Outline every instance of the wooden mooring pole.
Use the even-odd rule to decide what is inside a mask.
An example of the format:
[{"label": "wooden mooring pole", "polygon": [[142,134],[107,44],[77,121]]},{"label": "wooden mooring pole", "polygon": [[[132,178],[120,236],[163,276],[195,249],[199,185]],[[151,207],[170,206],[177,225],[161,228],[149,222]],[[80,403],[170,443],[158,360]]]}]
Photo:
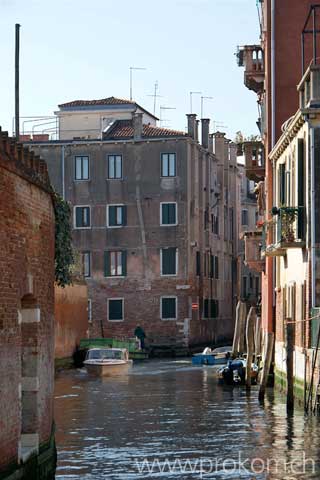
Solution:
[{"label": "wooden mooring pole", "polygon": [[242,354],[244,347],[244,331],[245,327],[246,307],[246,303],[239,301],[236,308],[236,312],[235,327],[233,340],[232,353],[233,357],[237,356],[241,351]]},{"label": "wooden mooring pole", "polygon": [[294,408],[294,371],[293,364],[294,342],[294,324],[287,319],[286,326],[286,359],[287,381],[287,412],[292,412]]},{"label": "wooden mooring pole", "polygon": [[254,336],[254,332],[256,321],[256,309],[252,306],[249,311],[247,319],[246,332],[247,355],[246,364],[246,388],[248,392],[251,388],[251,369],[253,358],[255,347]]},{"label": "wooden mooring pole", "polygon": [[270,331],[267,335],[267,342],[263,368],[261,381],[259,391],[259,401],[263,401],[265,396],[265,394],[271,363],[273,353],[274,339],[274,333]]}]

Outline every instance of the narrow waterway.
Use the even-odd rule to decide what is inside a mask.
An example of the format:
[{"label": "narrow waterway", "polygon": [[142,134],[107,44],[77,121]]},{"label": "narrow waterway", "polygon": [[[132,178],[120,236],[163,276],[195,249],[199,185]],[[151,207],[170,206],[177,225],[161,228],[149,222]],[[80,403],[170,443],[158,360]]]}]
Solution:
[{"label": "narrow waterway", "polygon": [[169,479],[173,478],[186,479],[208,478],[213,479],[282,479],[320,479],[320,421],[315,417],[306,419],[301,411],[291,417],[287,416],[283,397],[269,395],[263,408],[258,404],[256,386],[249,397],[241,386],[235,388],[218,385],[215,367],[192,367],[189,359],[152,361],[135,364],[129,376],[125,377],[98,379],[88,377],[84,370],[73,370],[59,373],[56,380],[55,403],[56,437],[58,453],[57,479]]}]

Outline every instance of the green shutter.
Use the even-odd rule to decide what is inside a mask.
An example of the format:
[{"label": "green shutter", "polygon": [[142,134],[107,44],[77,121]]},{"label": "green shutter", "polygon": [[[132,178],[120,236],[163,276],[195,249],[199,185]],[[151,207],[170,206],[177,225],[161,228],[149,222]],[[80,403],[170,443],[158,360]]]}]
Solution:
[{"label": "green shutter", "polygon": [[76,213],[75,211],[76,215],[76,227],[80,227],[83,226],[82,217],[83,219],[82,214],[82,208],[80,207],[76,207]]},{"label": "green shutter", "polygon": [[127,225],[127,206],[122,206],[122,225],[125,226]]},{"label": "green shutter", "polygon": [[106,251],[105,253],[104,251],[104,269],[105,275],[106,277],[111,276],[111,272],[110,257],[110,251]]},{"label": "green shutter", "polygon": [[116,226],[116,207],[114,206],[110,206],[107,208],[109,208],[108,212],[109,216],[109,226]]},{"label": "green shutter", "polygon": [[109,300],[109,320],[122,320],[123,318],[123,311],[122,300]]},{"label": "green shutter", "polygon": [[165,319],[172,319],[176,318],[176,299],[174,298],[163,298],[161,299],[162,303],[162,318]]},{"label": "green shutter", "polygon": [[176,250],[175,246],[170,248],[162,249],[162,274],[165,275],[175,275],[176,273]]},{"label": "green shutter", "polygon": [[125,276],[127,275],[127,252],[125,251],[120,252],[122,253],[122,275]]},{"label": "green shutter", "polygon": [[175,224],[176,222],[176,204],[168,204],[168,223],[171,224]]},{"label": "green shutter", "polygon": [[198,252],[200,251],[196,252],[196,275],[199,276],[201,275],[201,261],[200,252]]},{"label": "green shutter", "polygon": [[214,278],[214,256],[210,254],[210,277],[213,278]]},{"label": "green shutter", "polygon": [[208,299],[204,299],[204,312],[203,316],[204,318],[208,318],[209,316],[209,301]]},{"label": "green shutter", "polygon": [[162,224],[163,224],[167,225],[169,222],[169,208],[168,210],[169,205],[167,204],[162,204]]},{"label": "green shutter", "polygon": [[218,256],[215,256],[215,278],[218,279],[219,279],[219,260]]}]

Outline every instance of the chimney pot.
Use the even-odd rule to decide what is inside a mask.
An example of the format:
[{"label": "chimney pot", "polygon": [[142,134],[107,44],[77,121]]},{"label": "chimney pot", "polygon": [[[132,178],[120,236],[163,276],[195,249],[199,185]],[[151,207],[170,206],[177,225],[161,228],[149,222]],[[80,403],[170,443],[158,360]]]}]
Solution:
[{"label": "chimney pot", "polygon": [[208,149],[209,143],[209,129],[210,119],[201,119],[201,124],[202,126],[201,130],[202,136],[202,146],[207,149]]},{"label": "chimney pot", "polygon": [[188,135],[194,140],[196,140],[196,114],[187,114],[188,124]]},{"label": "chimney pot", "polygon": [[132,114],[132,116],[134,140],[141,140],[143,131],[143,113],[138,113],[136,112]]}]

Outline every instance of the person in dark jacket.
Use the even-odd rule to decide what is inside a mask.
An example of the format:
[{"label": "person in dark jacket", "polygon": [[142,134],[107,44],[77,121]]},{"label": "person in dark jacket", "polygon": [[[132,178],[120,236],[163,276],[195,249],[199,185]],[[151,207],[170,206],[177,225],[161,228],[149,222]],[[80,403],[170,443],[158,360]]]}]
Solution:
[{"label": "person in dark jacket", "polygon": [[140,341],[141,350],[142,349],[144,349],[145,345],[145,341],[146,335],[143,329],[138,325],[135,330],[134,333],[134,334]]}]

